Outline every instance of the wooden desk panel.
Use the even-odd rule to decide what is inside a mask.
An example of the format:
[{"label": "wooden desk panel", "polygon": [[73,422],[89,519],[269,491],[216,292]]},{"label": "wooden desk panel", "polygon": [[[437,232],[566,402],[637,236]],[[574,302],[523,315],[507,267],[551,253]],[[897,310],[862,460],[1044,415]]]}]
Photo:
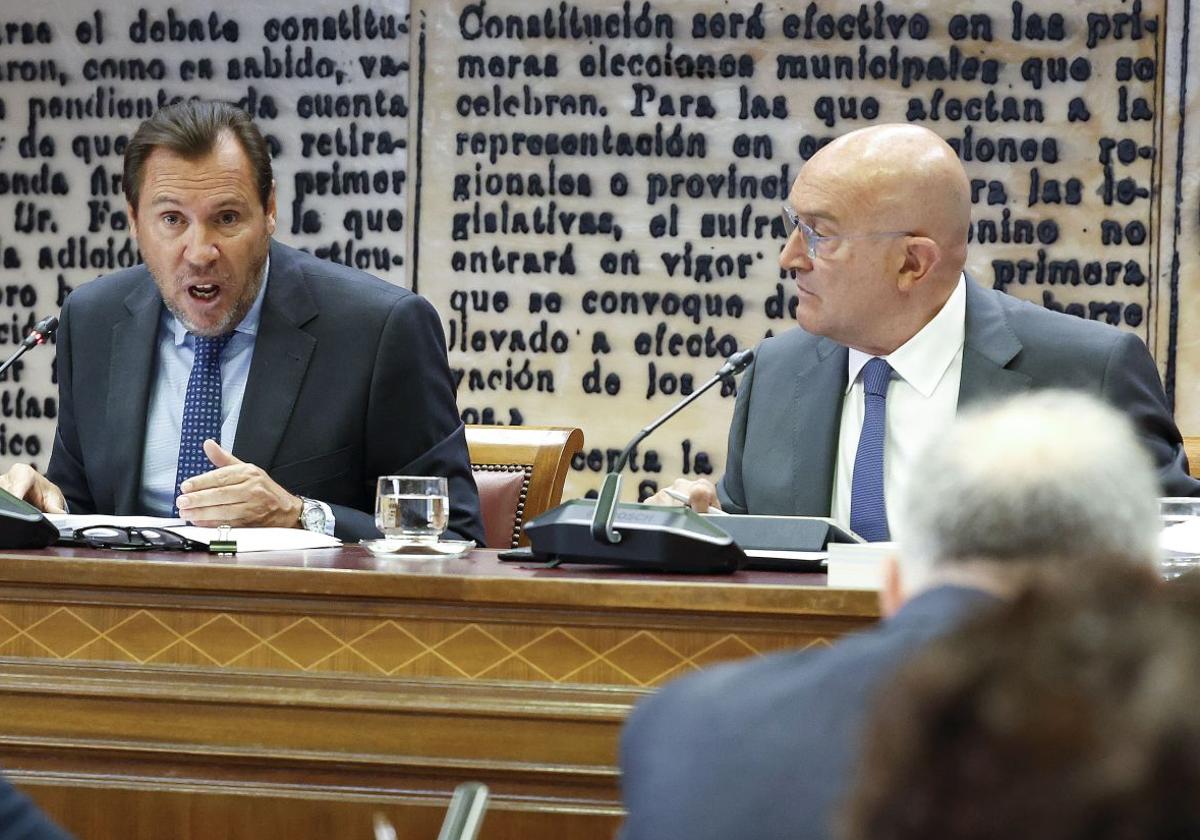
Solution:
[{"label": "wooden desk panel", "polygon": [[494,789],[485,837],[609,837],[620,817],[615,764],[618,730],[629,709],[648,689],[685,672],[724,660],[786,647],[822,645],[875,619],[874,593],[827,590],[819,576],[748,573],[716,578],[638,576],[597,569],[544,570],[501,564],[490,551],[435,564],[380,560],[360,549],[222,558],[188,554],[119,556],[93,551],[8,552],[0,555],[0,764],[67,825],[88,838],[330,836],[330,821],[365,826],[332,834],[369,837],[370,813],[379,808],[422,830],[406,836],[433,837],[448,793],[462,779],[481,779]]}]

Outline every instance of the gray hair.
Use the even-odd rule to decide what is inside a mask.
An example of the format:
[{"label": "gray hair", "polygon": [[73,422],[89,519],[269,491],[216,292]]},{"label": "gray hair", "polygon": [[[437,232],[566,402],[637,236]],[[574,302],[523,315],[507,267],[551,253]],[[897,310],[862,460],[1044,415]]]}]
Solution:
[{"label": "gray hair", "polygon": [[948,432],[932,440],[918,456],[908,482],[899,495],[895,534],[906,579],[918,585],[936,566],[973,561],[1018,563],[1063,560],[1155,563],[1159,556],[1158,482],[1150,460],[1125,416],[1094,398],[1076,392],[1042,391],[1011,398],[959,416]]}]

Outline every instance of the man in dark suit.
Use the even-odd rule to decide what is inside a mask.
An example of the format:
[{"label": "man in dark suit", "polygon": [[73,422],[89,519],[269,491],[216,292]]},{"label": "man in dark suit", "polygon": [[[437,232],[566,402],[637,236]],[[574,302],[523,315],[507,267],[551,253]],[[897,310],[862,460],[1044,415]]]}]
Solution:
[{"label": "man in dark suit", "polygon": [[71,840],[70,836],[53,823],[23,794],[10,785],[6,780],[0,777],[0,840]]},{"label": "man in dark suit", "polygon": [[[832,516],[854,527],[861,521],[875,539],[887,538],[887,516],[856,515],[858,502],[890,513],[890,492],[907,471],[923,438],[936,436],[961,408],[1026,390],[1066,388],[1088,392],[1124,410],[1134,422],[1159,471],[1160,492],[1171,496],[1200,494],[1200,484],[1189,477],[1181,438],[1167,405],[1153,360],[1138,337],[1113,327],[1049,311],[979,286],[964,275],[971,210],[970,183],[954,151],[931,131],[913,126],[884,125],[852,132],[826,146],[806,163],[793,185],[784,212],[791,233],[778,261],[796,280],[798,327],[764,341],[741,383],[731,425],[725,474],[719,483],[677,481],[672,490],[688,495],[697,510],[716,505],[734,513]],[[874,476],[866,475],[872,459],[858,459],[869,408],[867,370],[883,363],[879,402],[883,416]],[[674,505],[664,490],[650,501]],[[856,483],[879,492],[855,492]]]},{"label": "man in dark suit", "polygon": [[13,467],[0,484],[48,511],[177,515],[200,525],[304,527],[350,540],[377,536],[373,518],[375,483],[380,474],[439,475],[448,478],[451,534],[483,542],[483,532],[439,319],[425,299],[361,272],[328,263],[275,243],[275,191],[265,139],[246,114],[220,102],[189,102],[165,108],[142,124],[127,148],[124,175],[129,217],[145,264],[98,279],[73,292],[62,312],[58,343],[60,406],[56,438],[46,479],[24,466]]},{"label": "man in dark suit", "polygon": [[886,618],[876,627],[819,651],[783,653],[717,667],[672,683],[637,707],[626,725],[621,744],[622,789],[628,813],[623,840],[824,840],[833,836],[837,808],[852,779],[864,722],[872,702],[886,702],[876,691],[907,656],[966,617],[1012,592],[1030,569],[1069,568],[1078,576],[1114,563],[1152,566],[1157,554],[1158,519],[1155,472],[1125,418],[1092,398],[1067,392],[1047,391],[1015,397],[989,410],[962,415],[944,436],[923,448],[900,498],[900,560],[889,565],[880,604]]}]

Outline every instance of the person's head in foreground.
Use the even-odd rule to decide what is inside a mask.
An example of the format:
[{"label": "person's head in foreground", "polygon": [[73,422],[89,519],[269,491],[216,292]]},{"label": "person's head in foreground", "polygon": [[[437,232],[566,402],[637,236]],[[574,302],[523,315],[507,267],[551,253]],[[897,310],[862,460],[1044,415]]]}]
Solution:
[{"label": "person's head in foreground", "polygon": [[897,519],[898,562],[889,563],[882,598],[883,610],[890,614],[915,593],[942,584],[969,585],[1003,595],[1019,586],[1030,569],[1058,566],[1075,561],[1091,565],[1106,562],[1154,564],[1159,557],[1157,483],[1150,460],[1125,416],[1090,396],[1075,392],[1043,391],[1016,396],[960,416],[948,432],[930,443],[921,453],[898,501],[903,513]]},{"label": "person's head in foreground", "polygon": [[1179,840],[1200,836],[1200,591],[1191,583],[1160,584],[1128,567],[1115,567],[1093,586],[1038,586],[1006,605],[937,642],[909,664],[882,695],[867,737],[858,783],[845,808],[845,840],[1133,840]]}]

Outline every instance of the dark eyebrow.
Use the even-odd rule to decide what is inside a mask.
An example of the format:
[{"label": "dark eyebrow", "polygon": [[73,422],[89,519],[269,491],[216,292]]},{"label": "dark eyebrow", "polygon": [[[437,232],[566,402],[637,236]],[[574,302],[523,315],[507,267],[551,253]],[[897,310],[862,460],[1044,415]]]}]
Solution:
[{"label": "dark eyebrow", "polygon": [[[231,195],[222,198],[216,205],[215,212],[220,212],[229,209],[242,209],[250,205],[247,201],[239,197]],[[180,202],[178,198],[169,194],[163,194],[155,197],[151,200],[151,205],[154,206],[166,204],[176,204]]]}]

